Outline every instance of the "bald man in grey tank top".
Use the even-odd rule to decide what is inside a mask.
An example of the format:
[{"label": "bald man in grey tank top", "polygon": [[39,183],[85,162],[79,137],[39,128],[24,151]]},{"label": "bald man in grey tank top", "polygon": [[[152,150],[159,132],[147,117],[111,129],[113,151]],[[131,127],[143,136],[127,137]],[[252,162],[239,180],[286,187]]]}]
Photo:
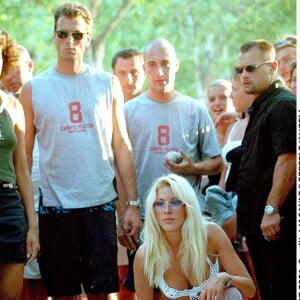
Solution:
[{"label": "bald man in grey tank top", "polygon": [[[167,40],[159,38],[150,42],[144,52],[144,67],[146,76],[148,80],[148,90],[125,104],[125,116],[129,137],[132,145],[136,169],[138,192],[140,199],[140,208],[141,218],[144,219],[144,204],[148,191],[155,179],[165,174],[173,172],[184,176],[192,185],[199,198],[200,206],[205,209],[203,198],[199,191],[202,175],[218,173],[223,165],[221,155],[221,150],[214,126],[206,108],[200,101],[183,94],[175,89],[175,77],[179,67],[179,62],[173,45]],[[165,161],[165,154],[170,151],[179,151],[184,159],[179,164],[171,161]],[[136,244],[127,244],[119,238],[120,242],[131,250],[136,250]]]}]

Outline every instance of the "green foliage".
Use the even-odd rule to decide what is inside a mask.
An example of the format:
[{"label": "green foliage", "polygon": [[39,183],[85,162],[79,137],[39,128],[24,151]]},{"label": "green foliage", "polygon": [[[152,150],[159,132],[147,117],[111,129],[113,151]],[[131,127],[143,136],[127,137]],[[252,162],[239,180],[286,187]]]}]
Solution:
[{"label": "green foliage", "polygon": [[[187,0],[136,0],[121,22],[107,38],[104,45],[105,53],[103,60],[104,69],[111,71],[110,62],[115,52],[122,48],[133,47],[142,50],[149,41],[156,37],[165,37],[173,43],[180,59],[180,67],[177,77],[177,88],[183,92],[198,98],[204,97],[206,88],[209,82],[218,78],[230,78],[231,72],[234,66],[239,45],[248,40],[259,38],[264,38],[273,43],[285,34],[296,34],[296,0],[233,0],[229,1],[217,0],[213,1]],[[52,42],[53,20],[52,9],[63,2],[58,0],[11,0],[9,1],[2,1],[0,9],[0,28],[4,29],[21,44],[28,48],[34,60],[37,73],[52,65],[55,61],[55,50]],[[122,3],[122,0],[95,0],[99,5],[93,33],[96,38],[116,15]],[[91,0],[84,0],[80,2],[90,7]]]}]

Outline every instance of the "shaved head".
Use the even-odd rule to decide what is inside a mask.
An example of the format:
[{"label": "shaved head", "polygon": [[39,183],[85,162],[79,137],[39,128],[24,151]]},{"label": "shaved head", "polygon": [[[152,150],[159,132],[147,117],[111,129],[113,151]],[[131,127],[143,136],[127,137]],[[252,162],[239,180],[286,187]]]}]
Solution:
[{"label": "shaved head", "polygon": [[154,99],[158,101],[168,101],[175,97],[175,86],[174,88],[176,74],[179,68],[179,60],[177,59],[176,52],[174,47],[168,40],[161,38],[156,38],[149,43],[145,48],[144,53],[144,65],[145,73],[148,79],[148,95]]},{"label": "shaved head", "polygon": [[168,49],[169,56],[175,59],[177,58],[175,49],[173,45],[167,40],[163,38],[156,38],[147,45],[144,51],[144,55],[147,55],[148,52],[160,48]]}]

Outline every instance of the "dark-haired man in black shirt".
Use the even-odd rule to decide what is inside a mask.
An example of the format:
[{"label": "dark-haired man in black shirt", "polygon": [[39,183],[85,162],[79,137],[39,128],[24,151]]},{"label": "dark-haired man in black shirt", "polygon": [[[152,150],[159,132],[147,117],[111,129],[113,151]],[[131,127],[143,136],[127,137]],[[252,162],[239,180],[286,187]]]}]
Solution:
[{"label": "dark-haired man in black shirt", "polygon": [[272,44],[265,40],[254,40],[241,45],[237,61],[236,71],[239,75],[245,92],[257,96],[249,109],[250,119],[242,145],[242,157],[239,171],[237,216],[238,220],[238,231],[245,235],[253,260],[262,300],[281,300],[286,298],[286,293],[296,291],[296,273],[292,271],[296,265],[296,96],[282,85],[277,76],[278,63],[275,59],[275,50]]}]

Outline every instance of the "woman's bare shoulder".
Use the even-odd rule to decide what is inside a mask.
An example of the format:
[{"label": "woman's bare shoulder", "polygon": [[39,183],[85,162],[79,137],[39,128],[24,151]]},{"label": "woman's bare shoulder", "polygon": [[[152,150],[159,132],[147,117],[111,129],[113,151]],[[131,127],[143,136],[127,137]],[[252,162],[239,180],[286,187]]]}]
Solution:
[{"label": "woman's bare shoulder", "polygon": [[12,95],[8,95],[7,108],[15,124],[16,123],[20,120],[23,119],[24,115],[23,107],[18,99]]},{"label": "woman's bare shoulder", "polygon": [[18,99],[14,96],[10,94],[8,94],[7,97],[8,101],[8,105],[12,108],[16,110],[16,111],[20,109],[21,106],[22,108],[21,104]]},{"label": "woman's bare shoulder", "polygon": [[221,246],[225,244],[224,243],[226,239],[226,235],[224,231],[220,226],[215,223],[211,222],[210,221],[207,225],[207,233],[208,245],[208,249],[210,249],[210,252],[217,253],[219,253],[220,249]]},{"label": "woman's bare shoulder", "polygon": [[145,254],[145,246],[143,243],[141,246],[140,245],[138,249],[137,249],[135,257],[144,258]]},{"label": "woman's bare shoulder", "polygon": [[12,95],[7,93],[2,90],[0,90],[0,92],[1,102],[3,106],[9,113],[11,117],[14,122],[20,117],[20,114],[23,114],[23,109],[21,104],[17,98],[16,98]]},{"label": "woman's bare shoulder", "polygon": [[134,262],[134,267],[136,270],[140,270],[141,266],[143,266],[145,262],[145,249],[143,243],[137,250],[135,255]]},{"label": "woman's bare shoulder", "polygon": [[213,222],[207,222],[207,231],[208,237],[215,235],[213,234],[217,234],[221,231],[219,230],[222,230],[220,226]]}]

